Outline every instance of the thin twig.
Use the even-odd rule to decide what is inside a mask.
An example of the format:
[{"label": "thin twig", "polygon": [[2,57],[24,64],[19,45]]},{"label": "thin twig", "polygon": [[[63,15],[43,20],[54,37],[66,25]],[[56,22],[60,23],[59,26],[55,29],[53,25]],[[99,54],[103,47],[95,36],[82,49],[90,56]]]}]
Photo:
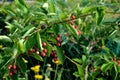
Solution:
[{"label": "thin twig", "polygon": [[77,65],[80,65],[74,61],[67,56],[65,54],[65,57],[73,63]]},{"label": "thin twig", "polygon": [[88,76],[88,68],[89,64],[88,64],[85,69],[85,73],[84,80],[87,80]]},{"label": "thin twig", "polygon": [[[53,23],[51,25],[58,24],[61,24],[66,23],[72,21],[78,20],[80,18],[86,17],[86,16],[94,14],[95,13],[89,13],[91,14],[80,15],[80,16],[75,18],[74,20],[70,19],[68,19],[61,21]],[[31,36],[35,33],[39,32],[41,29],[39,28],[37,29],[32,33],[28,36],[25,37],[27,38]],[[105,13],[110,13],[114,14],[114,12],[107,12]],[[50,23],[46,25],[50,26]],[[119,14],[118,12],[117,14]],[[47,27],[49,28],[51,27]],[[104,24],[105,24],[105,23],[104,22]],[[106,24],[107,24],[107,23],[106,22]]]}]

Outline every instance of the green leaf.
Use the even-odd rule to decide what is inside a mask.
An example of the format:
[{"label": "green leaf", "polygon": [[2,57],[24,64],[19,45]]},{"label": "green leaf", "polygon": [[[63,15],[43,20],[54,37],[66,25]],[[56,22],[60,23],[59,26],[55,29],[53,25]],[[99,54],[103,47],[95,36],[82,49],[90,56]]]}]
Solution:
[{"label": "green leaf", "polygon": [[36,54],[32,53],[34,54],[29,55],[31,56],[37,60],[42,61],[43,61],[43,59],[40,55]]},{"label": "green leaf", "polygon": [[17,64],[20,68],[20,71],[23,73],[25,73],[27,69],[27,65],[26,64],[22,58],[23,57],[21,57],[17,58],[16,62],[17,60]]},{"label": "green leaf", "polygon": [[102,21],[104,17],[105,13],[105,8],[101,7],[99,7],[97,8],[96,17],[96,22],[98,26]]},{"label": "green leaf", "polygon": [[82,13],[86,13],[96,11],[97,6],[87,6],[89,7],[84,7],[82,11]]},{"label": "green leaf", "polygon": [[22,37],[23,38],[27,37],[30,33],[34,31],[35,27],[33,27],[29,29]]},{"label": "green leaf", "polygon": [[75,59],[71,59],[73,60],[80,64],[82,64],[82,60],[77,58],[73,58]]},{"label": "green leaf", "polygon": [[72,26],[70,26],[66,25],[68,29],[74,37],[74,38],[78,39],[77,29],[76,29]]},{"label": "green leaf", "polygon": [[87,59],[85,55],[82,55],[82,61],[85,62],[86,62],[86,58]]},{"label": "green leaf", "polygon": [[19,53],[24,53],[26,50],[24,43],[24,39],[20,39],[22,40],[19,40],[17,44],[17,49],[21,52]]},{"label": "green leaf", "polygon": [[56,36],[59,32],[60,30],[60,25],[55,25],[52,27],[53,29]]},{"label": "green leaf", "polygon": [[76,65],[80,76],[81,80],[84,80],[84,68],[80,65]]},{"label": "green leaf", "polygon": [[52,53],[52,45],[48,43],[47,42],[47,47],[46,45],[47,51],[47,55],[49,58],[51,51]]},{"label": "green leaf", "polygon": [[120,67],[118,65],[118,72],[120,72]]},{"label": "green leaf", "polygon": [[11,9],[9,8],[5,8],[7,9],[3,9],[3,11],[13,17],[16,17],[16,13]]},{"label": "green leaf", "polygon": [[16,6],[20,7],[18,9],[23,13],[27,13],[28,11],[28,10],[25,4],[24,0],[15,0],[15,2]]},{"label": "green leaf", "polygon": [[24,44],[25,44],[26,50],[27,50],[31,49],[34,45],[36,41],[35,38],[35,36],[32,36],[30,37],[26,40]]},{"label": "green leaf", "polygon": [[109,63],[106,63],[101,66],[101,70],[104,72],[105,72],[110,69],[112,69],[110,68],[114,65],[113,64],[112,62],[107,62]]},{"label": "green leaf", "polygon": [[39,50],[42,51],[43,47],[42,49],[42,43],[41,39],[40,34],[41,33],[37,32],[37,37],[36,35],[37,41],[37,45]]},{"label": "green leaf", "polygon": [[55,49],[58,57],[62,64],[64,63],[65,57],[65,56],[61,48],[60,47],[56,47],[55,45]]},{"label": "green leaf", "polygon": [[12,41],[9,37],[4,35],[0,35],[0,41],[5,42],[12,42]]},{"label": "green leaf", "polygon": [[54,7],[55,4],[53,0],[49,0],[48,4],[49,2],[49,14],[50,12],[53,13],[55,12],[55,5]]},{"label": "green leaf", "polygon": [[114,63],[114,68],[116,73],[118,73],[119,72],[118,65],[115,65]]},{"label": "green leaf", "polygon": [[49,13],[46,15],[51,16],[55,16],[57,14],[55,13]]},{"label": "green leaf", "polygon": [[79,72],[77,71],[72,74],[76,77],[80,77]]}]

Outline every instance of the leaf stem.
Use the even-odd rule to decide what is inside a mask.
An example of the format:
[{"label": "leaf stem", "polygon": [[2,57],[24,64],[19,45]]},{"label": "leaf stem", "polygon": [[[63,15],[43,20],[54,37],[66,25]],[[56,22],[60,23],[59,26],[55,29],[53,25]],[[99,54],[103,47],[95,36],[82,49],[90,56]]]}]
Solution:
[{"label": "leaf stem", "polygon": [[56,65],[55,73],[54,80],[56,80],[57,74],[58,65]]}]

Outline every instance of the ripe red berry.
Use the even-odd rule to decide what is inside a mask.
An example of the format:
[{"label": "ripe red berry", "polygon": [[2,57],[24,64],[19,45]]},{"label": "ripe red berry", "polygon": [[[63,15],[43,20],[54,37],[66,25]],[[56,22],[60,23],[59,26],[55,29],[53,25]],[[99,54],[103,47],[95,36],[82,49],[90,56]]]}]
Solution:
[{"label": "ripe red berry", "polygon": [[32,52],[32,50],[28,50],[28,54],[31,54]]},{"label": "ripe red berry", "polygon": [[14,74],[18,73],[17,72],[17,70],[15,69],[11,72]]},{"label": "ripe red berry", "polygon": [[54,51],[52,51],[50,55],[50,56],[54,58],[57,57],[56,52]]},{"label": "ripe red berry", "polygon": [[117,65],[120,67],[120,64]]},{"label": "ripe red berry", "polygon": [[56,37],[56,39],[59,43],[61,41],[60,37]]},{"label": "ripe red berry", "polygon": [[113,59],[113,61],[116,61],[117,60],[115,56]]},{"label": "ripe red berry", "polygon": [[54,61],[57,61],[59,59],[56,57],[55,56]]},{"label": "ripe red berry", "polygon": [[39,49],[34,47],[32,51],[35,53],[38,51],[38,50]]},{"label": "ripe red berry", "polygon": [[9,71],[12,67],[12,65],[9,65],[8,68]]},{"label": "ripe red berry", "polygon": [[63,35],[59,34],[58,33],[58,37],[61,37]]},{"label": "ripe red berry", "polygon": [[40,56],[43,57],[47,56],[46,55],[46,53],[42,52],[41,52]]},{"label": "ripe red berry", "polygon": [[45,53],[47,53],[47,49],[44,48],[43,51]]},{"label": "ripe red berry", "polygon": [[61,44],[59,42],[55,45],[59,47]]},{"label": "ripe red berry", "polygon": [[75,16],[73,15],[71,15],[71,19],[74,20],[75,18]]},{"label": "ripe red berry", "polygon": [[9,74],[10,78],[13,74],[11,71]]},{"label": "ripe red berry", "polygon": [[119,63],[117,64],[120,64],[120,60],[116,61]]},{"label": "ripe red berry", "polygon": [[77,29],[80,27],[76,25],[76,26],[73,27]]},{"label": "ripe red berry", "polygon": [[15,69],[18,67],[15,65],[14,64],[12,68]]},{"label": "ripe red berry", "polygon": [[47,44],[44,42],[42,44],[43,47],[46,47]]},{"label": "ripe red berry", "polygon": [[47,26],[43,25],[42,24],[41,29],[45,29],[45,27]]},{"label": "ripe red berry", "polygon": [[70,25],[73,25],[74,23],[74,21],[70,21]]},{"label": "ripe red berry", "polygon": [[54,54],[53,53],[52,51],[50,54],[50,55],[52,58]]},{"label": "ripe red berry", "polygon": [[81,31],[79,29],[77,33],[79,34],[77,35],[81,35]]}]

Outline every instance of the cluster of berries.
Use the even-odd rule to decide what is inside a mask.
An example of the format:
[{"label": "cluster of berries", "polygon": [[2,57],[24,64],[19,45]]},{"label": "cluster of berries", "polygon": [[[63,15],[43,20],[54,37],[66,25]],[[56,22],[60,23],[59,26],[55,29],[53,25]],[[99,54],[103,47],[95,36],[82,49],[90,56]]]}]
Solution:
[{"label": "cluster of berries", "polygon": [[70,25],[73,25],[76,30],[77,28],[77,34],[80,35],[81,35],[81,31],[79,30],[79,26],[75,25],[74,24],[75,17],[76,16],[72,15],[69,17],[71,18]]},{"label": "cluster of berries", "polygon": [[58,58],[55,50],[52,50],[51,54],[50,52],[50,56],[55,60],[53,61],[58,61]]},{"label": "cluster of berries", "polygon": [[42,44],[43,49],[40,55],[40,56],[45,57],[47,52],[46,45],[46,43],[44,41]]},{"label": "cluster of berries", "polygon": [[120,60],[116,60],[118,59],[115,57],[113,57],[113,61],[117,61],[119,68],[120,66]]},{"label": "cluster of berries", "polygon": [[56,38],[57,44],[55,45],[59,47],[60,45],[61,47],[61,36],[63,35],[59,34],[58,34]]},{"label": "cluster of berries", "polygon": [[38,48],[34,47],[32,49],[28,50],[28,54],[35,53],[41,56],[41,57],[45,57],[47,52],[46,45],[47,45],[44,41],[42,44],[43,49],[41,53],[39,52]]},{"label": "cluster of berries", "polygon": [[8,66],[8,70],[10,70],[9,73],[10,78],[11,77],[15,74],[17,74],[17,67],[14,63],[14,65],[10,65]]}]

